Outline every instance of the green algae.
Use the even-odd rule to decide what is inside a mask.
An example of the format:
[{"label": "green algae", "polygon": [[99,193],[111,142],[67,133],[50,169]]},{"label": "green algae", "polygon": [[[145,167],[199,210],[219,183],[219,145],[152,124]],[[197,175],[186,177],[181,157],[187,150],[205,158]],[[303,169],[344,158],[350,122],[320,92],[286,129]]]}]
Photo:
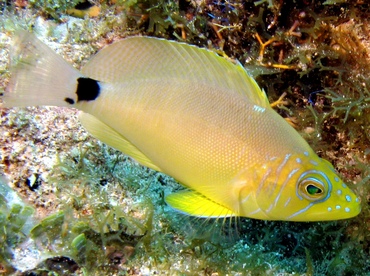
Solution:
[{"label": "green algae", "polygon": [[61,16],[66,13],[68,9],[72,8],[82,1],[80,0],[67,0],[63,1],[57,0],[30,0],[29,3],[30,5],[41,13],[45,16],[50,17],[56,20],[60,20]]},{"label": "green algae", "polygon": [[[357,39],[348,40],[351,35],[355,36],[369,8],[367,4],[358,4],[354,1],[327,1],[304,5],[295,1],[211,1],[198,3],[185,1],[118,1],[113,5],[102,3],[102,19],[81,19],[69,28],[66,41],[86,48],[79,58],[73,59],[80,63],[103,45],[101,37],[108,42],[128,34],[145,34],[180,40],[216,50],[239,60],[245,66],[263,74],[256,79],[273,101],[283,92],[288,92],[289,108],[277,110],[285,117],[297,117],[297,126],[320,155],[332,161],[349,183],[358,183],[354,186],[364,203],[364,210],[359,217],[347,222],[313,223],[294,224],[285,222],[266,222],[238,219],[235,227],[234,222],[204,221],[187,219],[168,210],[163,201],[164,194],[177,189],[174,180],[139,166],[135,162],[96,142],[88,143],[72,149],[58,159],[49,180],[57,196],[59,210],[38,222],[30,233],[19,232],[23,223],[31,217],[31,210],[20,205],[1,205],[0,229],[16,229],[1,233],[1,244],[5,244],[1,264],[7,264],[12,258],[11,250],[18,246],[28,235],[39,242],[40,249],[52,256],[66,256],[74,260],[84,273],[103,271],[108,275],[116,273],[139,274],[140,268],[171,274],[186,275],[209,275],[213,273],[237,275],[268,275],[298,273],[319,275],[362,274],[369,269],[369,248],[368,219],[370,215],[367,200],[369,193],[369,133],[366,128],[369,120],[368,59],[358,54],[366,51]],[[59,22],[66,9],[75,5],[74,1],[33,1],[28,8],[33,14]],[[21,131],[32,123],[21,111],[8,127]],[[264,42],[274,39],[260,55],[261,45],[256,38],[256,32]],[[344,31],[336,27],[352,20],[356,21],[349,30]],[[50,33],[55,38],[62,33],[55,25]],[[7,14],[6,30],[12,30],[11,15]],[[123,252],[128,245],[135,249],[135,256]],[[21,24],[30,26],[35,20]]]},{"label": "green algae", "polygon": [[0,179],[0,248],[0,266],[3,272],[10,272],[15,271],[11,263],[13,255],[12,251],[25,240],[29,234],[32,223],[32,216],[35,210],[30,206],[25,205],[11,189],[7,185],[5,180],[2,176]]}]

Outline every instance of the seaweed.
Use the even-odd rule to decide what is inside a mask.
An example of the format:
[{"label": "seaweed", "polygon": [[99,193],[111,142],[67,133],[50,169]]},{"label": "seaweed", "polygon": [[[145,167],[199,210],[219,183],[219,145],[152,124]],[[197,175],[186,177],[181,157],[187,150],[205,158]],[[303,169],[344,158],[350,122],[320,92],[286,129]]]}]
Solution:
[{"label": "seaweed", "polygon": [[27,239],[32,223],[32,216],[35,210],[30,206],[23,203],[18,197],[7,185],[5,178],[1,175],[0,182],[0,245],[1,243],[0,252],[0,273],[4,273],[9,274],[15,271],[15,269],[12,264],[13,252],[14,249]]},{"label": "seaweed", "polygon": [[[78,1],[31,1],[23,8],[12,3],[2,4],[2,32],[12,33],[16,26],[40,32],[52,42],[63,42],[64,49],[76,48],[63,52],[78,65],[103,46],[131,34],[142,34],[178,40],[208,48],[228,57],[239,60],[265,90],[272,102],[286,92],[288,105],[276,108],[278,113],[295,121],[295,125],[319,155],[331,161],[349,185],[356,190],[363,202],[363,210],[360,216],[346,222],[314,223],[266,222],[245,219],[229,220],[197,220],[174,214],[164,203],[163,195],[179,188],[171,178],[142,167],[129,158],[91,139],[68,137],[72,147],[64,147],[61,137],[55,136],[53,144],[59,153],[56,163],[46,179],[39,170],[24,169],[12,181],[14,189],[26,198],[31,192],[34,197],[41,198],[53,195],[53,209],[39,220],[32,219],[33,208],[40,210],[41,200],[32,208],[20,203],[9,205],[0,200],[1,269],[11,272],[16,269],[12,263],[14,249],[19,248],[28,237],[32,237],[48,258],[35,268],[35,273],[48,272],[63,273],[54,269],[57,264],[63,263],[74,269],[67,272],[91,274],[97,271],[110,275],[115,273],[138,274],[142,272],[190,275],[233,274],[273,275],[279,273],[297,273],[311,275],[361,275],[369,270],[370,239],[369,230],[369,164],[370,158],[369,105],[368,19],[369,4],[362,1],[269,1],[190,1],[119,0],[115,1],[101,1],[101,15],[96,18],[71,19],[66,14],[68,9],[74,8]],[[2,127],[8,134],[3,136],[9,144],[13,137],[37,136],[37,119],[27,114],[35,110],[25,109],[14,113],[2,109]],[[26,149],[19,147],[10,154],[1,158],[2,169],[11,176],[15,166],[27,166],[37,158],[21,159]],[[41,185],[32,192],[25,183],[33,173],[40,176]],[[9,73],[5,64],[1,72],[1,83],[5,86]],[[34,138],[33,146],[47,143],[45,138]],[[1,60],[6,60],[7,53],[4,49]],[[8,44],[6,35],[1,45]]]},{"label": "seaweed", "polygon": [[56,20],[61,20],[61,15],[65,14],[67,10],[72,8],[76,6],[82,0],[69,0],[65,1],[53,0],[30,0],[29,3],[32,7],[36,9],[41,13],[48,17],[50,17]]}]

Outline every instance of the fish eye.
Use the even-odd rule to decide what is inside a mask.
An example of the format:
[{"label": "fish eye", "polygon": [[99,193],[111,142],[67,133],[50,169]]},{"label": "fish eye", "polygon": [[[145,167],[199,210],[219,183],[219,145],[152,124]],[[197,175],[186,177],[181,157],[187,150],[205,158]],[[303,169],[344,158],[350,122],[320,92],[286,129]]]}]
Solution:
[{"label": "fish eye", "polygon": [[321,181],[318,180],[314,178],[308,178],[301,180],[298,185],[299,190],[299,194],[303,197],[311,201],[314,201],[322,199],[325,195],[325,188]]},{"label": "fish eye", "polygon": [[317,195],[322,193],[323,191],[318,187],[314,185],[310,184],[305,187],[308,194],[313,195]]}]

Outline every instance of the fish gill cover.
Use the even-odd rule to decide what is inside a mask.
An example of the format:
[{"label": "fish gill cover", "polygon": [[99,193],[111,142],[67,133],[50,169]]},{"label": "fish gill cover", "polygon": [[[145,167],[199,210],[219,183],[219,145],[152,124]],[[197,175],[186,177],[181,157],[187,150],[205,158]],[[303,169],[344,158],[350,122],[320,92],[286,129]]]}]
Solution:
[{"label": "fish gill cover", "polygon": [[1,189],[0,204],[1,251],[0,256],[1,273],[40,274],[45,271],[66,275],[82,273],[112,275],[139,274],[196,275],[276,275],[304,274],[309,275],[365,275],[369,269],[369,165],[370,149],[368,71],[368,20],[369,4],[353,1],[122,1],[91,1],[100,8],[100,15],[91,18],[87,12],[82,19],[68,16],[67,11],[76,7],[78,1],[7,1],[1,3],[1,29],[0,44],[1,88],[5,88],[9,79],[7,46],[14,31],[20,28],[33,31],[78,68],[103,47],[126,36],[141,34],[176,40],[208,48],[237,60],[253,74],[272,102],[286,91],[286,105],[278,105],[276,110],[284,117],[289,118],[319,156],[329,160],[362,201],[362,213],[357,217],[347,221],[304,223],[276,222],[245,219],[193,219],[170,211],[164,201],[164,195],[181,189],[173,179],[140,166],[130,159],[90,137],[79,125],[74,111],[52,108],[1,109],[1,172],[9,177],[8,185],[28,204],[8,201],[8,189]]}]

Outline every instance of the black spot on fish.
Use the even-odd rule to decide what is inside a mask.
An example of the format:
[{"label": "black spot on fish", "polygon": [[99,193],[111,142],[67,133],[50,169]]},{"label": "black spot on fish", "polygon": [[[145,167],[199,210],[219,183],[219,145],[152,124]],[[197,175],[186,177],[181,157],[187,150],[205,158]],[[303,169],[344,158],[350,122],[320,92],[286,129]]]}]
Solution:
[{"label": "black spot on fish", "polygon": [[76,5],[75,4],[75,9],[82,10],[86,10],[92,7],[93,5],[94,7],[94,5],[87,1],[83,1],[85,2],[81,2]]},{"label": "black spot on fish", "polygon": [[4,96],[4,93],[0,92],[0,96]]},{"label": "black spot on fish", "polygon": [[73,99],[69,98],[65,98],[64,101],[72,105],[73,104],[75,103]]},{"label": "black spot on fish", "polygon": [[99,95],[100,93],[100,89],[99,82],[93,79],[89,78],[77,78],[78,84],[76,93],[78,98],[77,97],[77,102],[84,101],[92,101],[96,99]]}]

